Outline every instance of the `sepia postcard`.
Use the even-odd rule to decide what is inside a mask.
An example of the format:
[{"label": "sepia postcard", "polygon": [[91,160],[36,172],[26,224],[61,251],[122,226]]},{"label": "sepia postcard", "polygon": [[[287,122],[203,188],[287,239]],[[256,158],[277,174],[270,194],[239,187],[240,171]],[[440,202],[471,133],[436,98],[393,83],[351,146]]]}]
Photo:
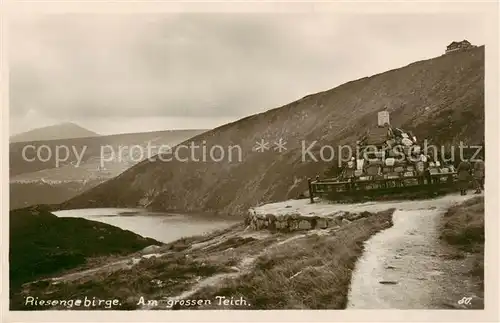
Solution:
[{"label": "sepia postcard", "polygon": [[498,2],[104,2],[9,1],[2,4],[2,136],[3,322],[112,321],[498,321],[498,313],[498,42]]}]

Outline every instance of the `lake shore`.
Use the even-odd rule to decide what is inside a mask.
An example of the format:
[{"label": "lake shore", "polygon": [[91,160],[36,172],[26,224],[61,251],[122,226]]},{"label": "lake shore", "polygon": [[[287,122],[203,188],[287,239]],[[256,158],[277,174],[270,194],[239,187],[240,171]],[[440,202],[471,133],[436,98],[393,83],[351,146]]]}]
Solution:
[{"label": "lake shore", "polygon": [[136,208],[91,208],[87,209],[83,209],[52,211],[52,213],[61,218],[82,218],[93,221],[97,221],[118,227],[124,230],[128,230],[145,237],[153,238],[164,243],[168,243],[186,236],[194,236],[225,228],[242,221],[242,219],[234,218],[220,218],[204,217],[201,215],[175,213],[153,212],[146,209]]}]

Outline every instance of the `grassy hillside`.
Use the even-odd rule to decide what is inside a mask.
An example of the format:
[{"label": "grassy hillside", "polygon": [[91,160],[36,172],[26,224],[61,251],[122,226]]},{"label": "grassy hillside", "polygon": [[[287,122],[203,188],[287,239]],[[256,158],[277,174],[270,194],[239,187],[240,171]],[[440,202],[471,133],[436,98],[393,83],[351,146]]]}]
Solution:
[{"label": "grassy hillside", "polygon": [[[474,304],[475,308],[484,308],[484,289],[484,271],[485,221],[484,197],[476,197],[466,202],[451,208],[445,213],[440,222],[440,230],[441,234],[440,239],[447,245],[452,247],[453,257],[459,260],[461,267],[465,268],[469,270],[463,279],[471,284],[467,288],[467,293],[473,294],[480,299],[474,299]],[[458,273],[450,273],[455,275]]]},{"label": "grassy hillside", "polygon": [[[484,46],[467,51],[448,54],[432,59],[411,64],[405,67],[347,83],[333,89],[308,96],[287,105],[231,123],[202,134],[192,139],[198,146],[206,141],[207,151],[214,145],[225,147],[238,144],[242,150],[242,161],[224,159],[220,162],[213,162],[210,158],[205,162],[159,161],[145,161],[116,177],[64,203],[63,208],[106,206],[129,206],[146,205],[157,210],[204,211],[213,211],[231,214],[240,214],[253,205],[295,197],[307,189],[306,179],[322,173],[332,166],[332,162],[316,162],[310,159],[302,161],[301,142],[305,142],[306,147],[315,141],[319,142],[312,151],[318,156],[321,145],[332,145],[353,144],[358,136],[369,127],[376,126],[378,112],[386,106],[391,114],[391,124],[413,131],[418,138],[432,138],[435,144],[451,145],[463,141],[470,144],[478,144],[484,141]],[[263,152],[251,151],[257,141],[268,140],[271,144],[282,137],[287,143],[287,150],[281,153],[270,150]]]},{"label": "grassy hillside", "polygon": [[484,222],[484,197],[477,197],[457,206],[450,208],[444,216],[442,220],[441,227],[442,234],[441,239],[466,251],[473,252],[479,252],[483,253],[485,239]]},{"label": "grassy hillside", "polygon": [[88,258],[109,255],[119,255],[131,253],[153,244],[160,245],[161,243],[149,238],[145,238],[130,232],[103,223],[77,218],[59,218],[51,213],[45,207],[31,207],[10,211],[10,250],[9,254],[11,290],[15,291],[23,283],[56,273],[62,270],[72,268],[85,263]]}]

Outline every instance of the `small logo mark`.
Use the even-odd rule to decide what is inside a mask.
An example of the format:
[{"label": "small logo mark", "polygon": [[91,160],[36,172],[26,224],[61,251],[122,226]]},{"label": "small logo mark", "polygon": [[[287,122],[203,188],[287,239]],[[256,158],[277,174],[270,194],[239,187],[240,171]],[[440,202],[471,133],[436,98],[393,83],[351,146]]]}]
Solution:
[{"label": "small logo mark", "polygon": [[286,147],[287,142],[282,139],[284,138],[279,138],[279,140],[274,142],[275,145],[274,150],[279,152],[280,153],[288,149]]},{"label": "small logo mark", "polygon": [[269,144],[269,142],[268,142],[263,139],[259,140],[261,141],[256,142],[256,144],[253,148],[253,150],[259,152],[263,152],[270,149]]},{"label": "small logo mark", "polygon": [[472,300],[472,297],[463,297],[462,299],[458,301],[458,304],[461,305],[470,305]]}]

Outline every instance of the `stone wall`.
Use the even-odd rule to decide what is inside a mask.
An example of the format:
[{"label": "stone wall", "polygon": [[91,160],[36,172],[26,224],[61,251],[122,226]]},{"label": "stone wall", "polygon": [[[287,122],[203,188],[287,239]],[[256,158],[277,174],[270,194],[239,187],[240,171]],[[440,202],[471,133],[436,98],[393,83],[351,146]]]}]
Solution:
[{"label": "stone wall", "polygon": [[277,216],[270,214],[258,214],[252,213],[247,216],[246,223],[252,230],[266,230],[288,232],[303,230],[320,229],[324,229],[343,225],[355,220],[371,215],[369,212],[353,213],[347,212],[337,212],[326,216],[306,216],[298,214],[288,214]]}]

